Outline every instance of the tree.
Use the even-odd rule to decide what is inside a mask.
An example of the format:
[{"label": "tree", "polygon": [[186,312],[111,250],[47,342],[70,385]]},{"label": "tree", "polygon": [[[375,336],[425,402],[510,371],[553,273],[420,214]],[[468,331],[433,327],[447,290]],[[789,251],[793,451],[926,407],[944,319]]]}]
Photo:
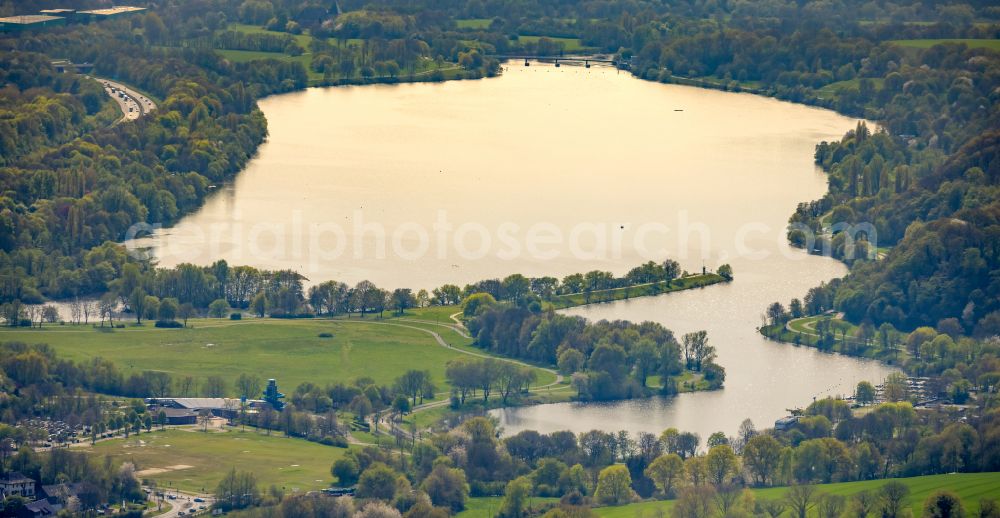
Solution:
[{"label": "tree", "polygon": [[876,393],[875,387],[868,381],[862,381],[857,384],[855,395],[855,400],[860,404],[864,406],[872,403],[875,401]]},{"label": "tree", "polygon": [[442,464],[437,464],[421,485],[421,489],[428,495],[435,506],[448,508],[454,513],[458,513],[464,509],[469,490],[464,471],[458,468],[452,468]]},{"label": "tree", "polygon": [[668,498],[672,496],[676,482],[683,477],[684,471],[683,461],[680,456],[674,453],[667,453],[656,458],[646,469],[644,473],[647,477],[651,479],[664,496]]},{"label": "tree", "polygon": [[706,456],[706,460],[709,476],[712,483],[718,487],[728,480],[730,476],[735,475],[739,469],[739,460],[729,445],[725,444],[716,446],[710,449]]},{"label": "tree", "polygon": [[840,518],[844,512],[845,506],[845,497],[841,495],[827,494],[823,494],[819,499],[817,507],[819,518]]},{"label": "tree", "polygon": [[258,376],[250,374],[242,373],[238,378],[236,382],[237,391],[241,398],[246,399],[256,399],[260,397],[262,393],[262,381]]},{"label": "tree", "polygon": [[155,12],[150,11],[146,15],[143,22],[143,28],[147,39],[151,42],[160,42],[164,36],[168,33],[167,29],[162,20]]},{"label": "tree", "polygon": [[158,297],[150,295],[145,296],[145,301],[143,305],[145,309],[144,313],[144,317],[148,320],[153,320],[157,318],[159,310],[160,304],[160,300]]},{"label": "tree", "polygon": [[394,470],[385,464],[377,461],[362,472],[357,484],[356,496],[359,498],[365,498],[378,499],[390,501],[395,498],[397,490],[397,479],[399,476]]},{"label": "tree", "polygon": [[673,510],[673,518],[709,518],[714,515],[713,502],[715,491],[713,487],[708,485],[698,485],[685,487],[680,491]]},{"label": "tree", "polygon": [[157,318],[162,321],[174,321],[178,312],[178,304],[176,299],[172,298],[161,299],[159,306]]},{"label": "tree", "polygon": [[206,397],[217,398],[225,396],[226,386],[225,381],[220,376],[214,375],[207,378],[203,387],[203,392]]},{"label": "tree", "polygon": [[772,482],[781,460],[781,444],[773,437],[769,435],[758,435],[751,438],[743,448],[743,462],[750,473],[755,485],[766,485]]},{"label": "tree", "polygon": [[208,315],[213,318],[221,318],[225,317],[229,310],[229,303],[224,299],[220,298],[211,302],[208,308]]},{"label": "tree", "polygon": [[766,314],[771,325],[783,325],[788,319],[788,315],[783,305],[779,302],[775,302],[767,307]]},{"label": "tree", "polygon": [[881,487],[879,491],[881,502],[881,514],[882,518],[903,518],[903,513],[905,509],[905,501],[910,492],[909,487],[898,481],[890,481]]},{"label": "tree", "polygon": [[149,298],[145,291],[138,287],[136,287],[132,292],[130,296],[129,305],[136,317],[136,323],[141,324],[142,318],[146,315],[147,305]]},{"label": "tree", "polygon": [[421,397],[425,385],[430,382],[430,375],[429,371],[424,371],[412,369],[406,372],[395,381],[395,385],[398,391],[412,398],[412,405],[416,407],[418,397]]},{"label": "tree", "polygon": [[633,499],[633,493],[631,487],[632,480],[628,470],[624,465],[612,465],[603,469],[599,474],[597,487],[595,491],[595,497],[598,502],[608,505],[618,505],[626,503]]},{"label": "tree", "polygon": [[498,516],[501,518],[522,518],[527,516],[527,506],[532,493],[533,484],[528,477],[522,476],[510,481],[507,485],[504,496]]},{"label": "tree", "polygon": [[783,514],[786,508],[786,504],[784,501],[777,499],[767,499],[757,501],[757,507],[762,514],[766,514],[769,518],[777,518],[782,514]]},{"label": "tree", "polygon": [[733,272],[732,267],[728,264],[724,264],[718,267],[718,274],[724,278],[728,281],[732,281],[734,277],[733,276]]},{"label": "tree", "polygon": [[572,348],[568,348],[559,354],[557,362],[559,371],[564,375],[570,375],[581,370],[584,366],[586,362],[586,359],[580,351]]},{"label": "tree", "polygon": [[269,307],[269,302],[267,297],[263,292],[259,292],[252,300],[250,304],[250,308],[258,317],[263,318],[266,314]]},{"label": "tree", "polygon": [[798,518],[807,518],[808,513],[816,504],[817,491],[815,486],[811,485],[795,485],[790,488],[786,495],[786,500],[794,515]]},{"label": "tree", "polygon": [[224,510],[241,509],[255,505],[259,499],[259,491],[255,475],[250,472],[237,472],[234,467],[220,482],[215,490],[216,505]]},{"label": "tree", "polygon": [[335,461],[331,468],[331,474],[337,479],[337,483],[342,487],[347,487],[353,485],[358,481],[359,471],[359,466],[353,455],[347,455]]},{"label": "tree", "polygon": [[868,490],[864,490],[854,494],[851,498],[847,515],[857,518],[867,518],[874,511],[878,501],[878,495]]},{"label": "tree", "polygon": [[187,301],[179,306],[178,311],[178,315],[183,321],[184,327],[188,327],[187,326],[188,319],[195,315],[195,310],[192,304]]},{"label": "tree", "polygon": [[905,400],[908,396],[908,388],[906,376],[899,372],[892,372],[887,377],[883,385],[883,394],[886,401],[893,402],[897,402]]},{"label": "tree", "polygon": [[922,518],[964,518],[965,514],[965,510],[959,497],[955,493],[948,491],[937,491],[926,499],[923,509]]}]

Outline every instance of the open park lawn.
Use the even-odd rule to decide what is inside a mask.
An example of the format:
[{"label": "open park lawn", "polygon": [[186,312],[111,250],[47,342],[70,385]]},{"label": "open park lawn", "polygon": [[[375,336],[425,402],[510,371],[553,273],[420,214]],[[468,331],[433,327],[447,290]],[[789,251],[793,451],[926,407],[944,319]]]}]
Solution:
[{"label": "open park lawn", "polygon": [[[369,316],[363,320],[356,317],[350,320],[300,320],[256,319],[241,321],[203,319],[189,322],[189,329],[160,329],[147,322],[143,326],[101,331],[88,325],[48,325],[40,329],[5,329],[0,332],[0,341],[19,341],[29,343],[46,343],[54,347],[60,357],[79,361],[101,356],[112,361],[126,373],[153,370],[168,372],[172,377],[194,376],[200,382],[210,375],[219,375],[226,380],[229,393],[234,394],[233,382],[242,373],[254,374],[265,379],[275,377],[287,393],[300,383],[307,381],[321,385],[338,381],[347,382],[366,375],[381,384],[388,384],[409,369],[429,370],[439,391],[447,389],[444,374],[446,363],[461,353],[440,346],[431,334],[415,327],[435,331],[455,346],[466,346],[470,341],[444,327],[386,319],[379,320]],[[333,338],[320,338],[319,333],[331,333]]]},{"label": "open park lawn", "polygon": [[277,433],[269,436],[253,431],[242,432],[237,430],[201,432],[193,427],[138,434],[127,438],[101,442],[87,448],[99,457],[110,456],[118,463],[130,460],[136,464],[140,478],[154,480],[159,487],[171,487],[193,492],[213,492],[219,481],[233,468],[254,473],[262,490],[274,484],[291,492],[294,488],[305,491],[328,487],[333,481],[330,471],[333,462],[342,456],[346,450],[298,439],[286,438]]}]

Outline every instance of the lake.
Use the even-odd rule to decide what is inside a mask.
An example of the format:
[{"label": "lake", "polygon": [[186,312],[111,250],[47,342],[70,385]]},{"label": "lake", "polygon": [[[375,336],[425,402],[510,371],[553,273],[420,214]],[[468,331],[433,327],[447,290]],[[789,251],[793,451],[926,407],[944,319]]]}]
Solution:
[{"label": "lake", "polygon": [[808,288],[847,272],[842,263],[789,248],[784,237],[786,221],[798,203],[820,197],[825,191],[825,175],[812,164],[813,148],[821,140],[837,139],[857,121],[827,111],[756,96],[641,81],[612,69],[509,64],[500,78],[435,84],[386,85],[317,89],[271,97],[259,102],[268,119],[270,136],[245,171],[177,225],[133,243],[150,248],[162,266],[226,259],[229,263],[299,270],[313,283],[333,279],[353,284],[365,278],[384,288],[431,288],[512,274],[561,276],[596,269],[622,274],[642,261],[674,258],[689,272],[731,263],[737,280],[729,284],[664,296],[569,310],[585,317],[658,321],[680,334],[706,328],[727,373],[726,390],[662,399],[586,405],[564,403],[496,412],[508,434],[523,429],[584,431],[593,428],[659,431],[671,425],[705,437],[719,429],[731,435],[744,417],[768,427],[790,407],[807,405],[813,397],[850,393],[858,380],[880,381],[890,370],[881,364],[768,342],[755,332],[767,303],[803,296]]}]

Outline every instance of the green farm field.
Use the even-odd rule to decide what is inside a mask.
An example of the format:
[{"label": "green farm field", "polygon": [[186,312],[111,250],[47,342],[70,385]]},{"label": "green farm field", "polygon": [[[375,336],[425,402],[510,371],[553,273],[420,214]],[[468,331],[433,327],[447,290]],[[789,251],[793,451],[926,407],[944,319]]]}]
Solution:
[{"label": "green farm field", "polygon": [[[961,499],[968,515],[976,515],[981,499],[1000,499],[1000,473],[949,474],[895,479],[909,487],[910,493],[905,503],[912,508],[913,516],[921,516],[924,500],[938,490],[948,490],[957,494]],[[597,508],[593,510],[602,518],[635,518],[645,516],[656,516],[659,511],[663,511],[668,517],[675,501],[670,500],[643,502],[621,506]],[[865,490],[877,490],[889,480],[867,481],[817,485],[819,492],[850,496]],[[752,489],[756,499],[782,499],[788,491],[787,487]],[[816,516],[815,509],[809,517]],[[788,510],[784,516],[791,516]]]}]

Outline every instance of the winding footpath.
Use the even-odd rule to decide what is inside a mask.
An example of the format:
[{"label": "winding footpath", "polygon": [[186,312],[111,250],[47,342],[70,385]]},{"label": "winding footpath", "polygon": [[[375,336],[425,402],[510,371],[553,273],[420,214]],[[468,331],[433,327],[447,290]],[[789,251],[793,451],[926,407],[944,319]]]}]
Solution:
[{"label": "winding footpath", "polygon": [[[555,387],[562,384],[564,380],[564,376],[553,369],[534,365],[518,360],[470,351],[451,345],[438,332],[414,325],[392,322],[378,322],[354,320],[341,320],[337,323],[352,323],[393,326],[419,331],[431,335],[439,346],[465,355],[488,359],[493,359],[521,366],[544,371],[555,376],[555,380],[547,384],[536,386],[536,390]],[[456,324],[447,324],[434,321],[418,319],[399,319],[402,321],[411,322],[415,324],[430,325],[447,328],[465,339],[472,339],[457,316],[462,313],[456,313],[449,316]],[[449,405],[451,400],[446,398],[418,405],[412,409],[411,414]],[[400,434],[408,439],[412,439],[411,433],[401,428],[391,418],[391,414],[381,418],[380,422],[394,432]],[[447,395],[449,392],[442,392],[435,395]],[[366,444],[355,440],[351,440],[357,444]]]}]

